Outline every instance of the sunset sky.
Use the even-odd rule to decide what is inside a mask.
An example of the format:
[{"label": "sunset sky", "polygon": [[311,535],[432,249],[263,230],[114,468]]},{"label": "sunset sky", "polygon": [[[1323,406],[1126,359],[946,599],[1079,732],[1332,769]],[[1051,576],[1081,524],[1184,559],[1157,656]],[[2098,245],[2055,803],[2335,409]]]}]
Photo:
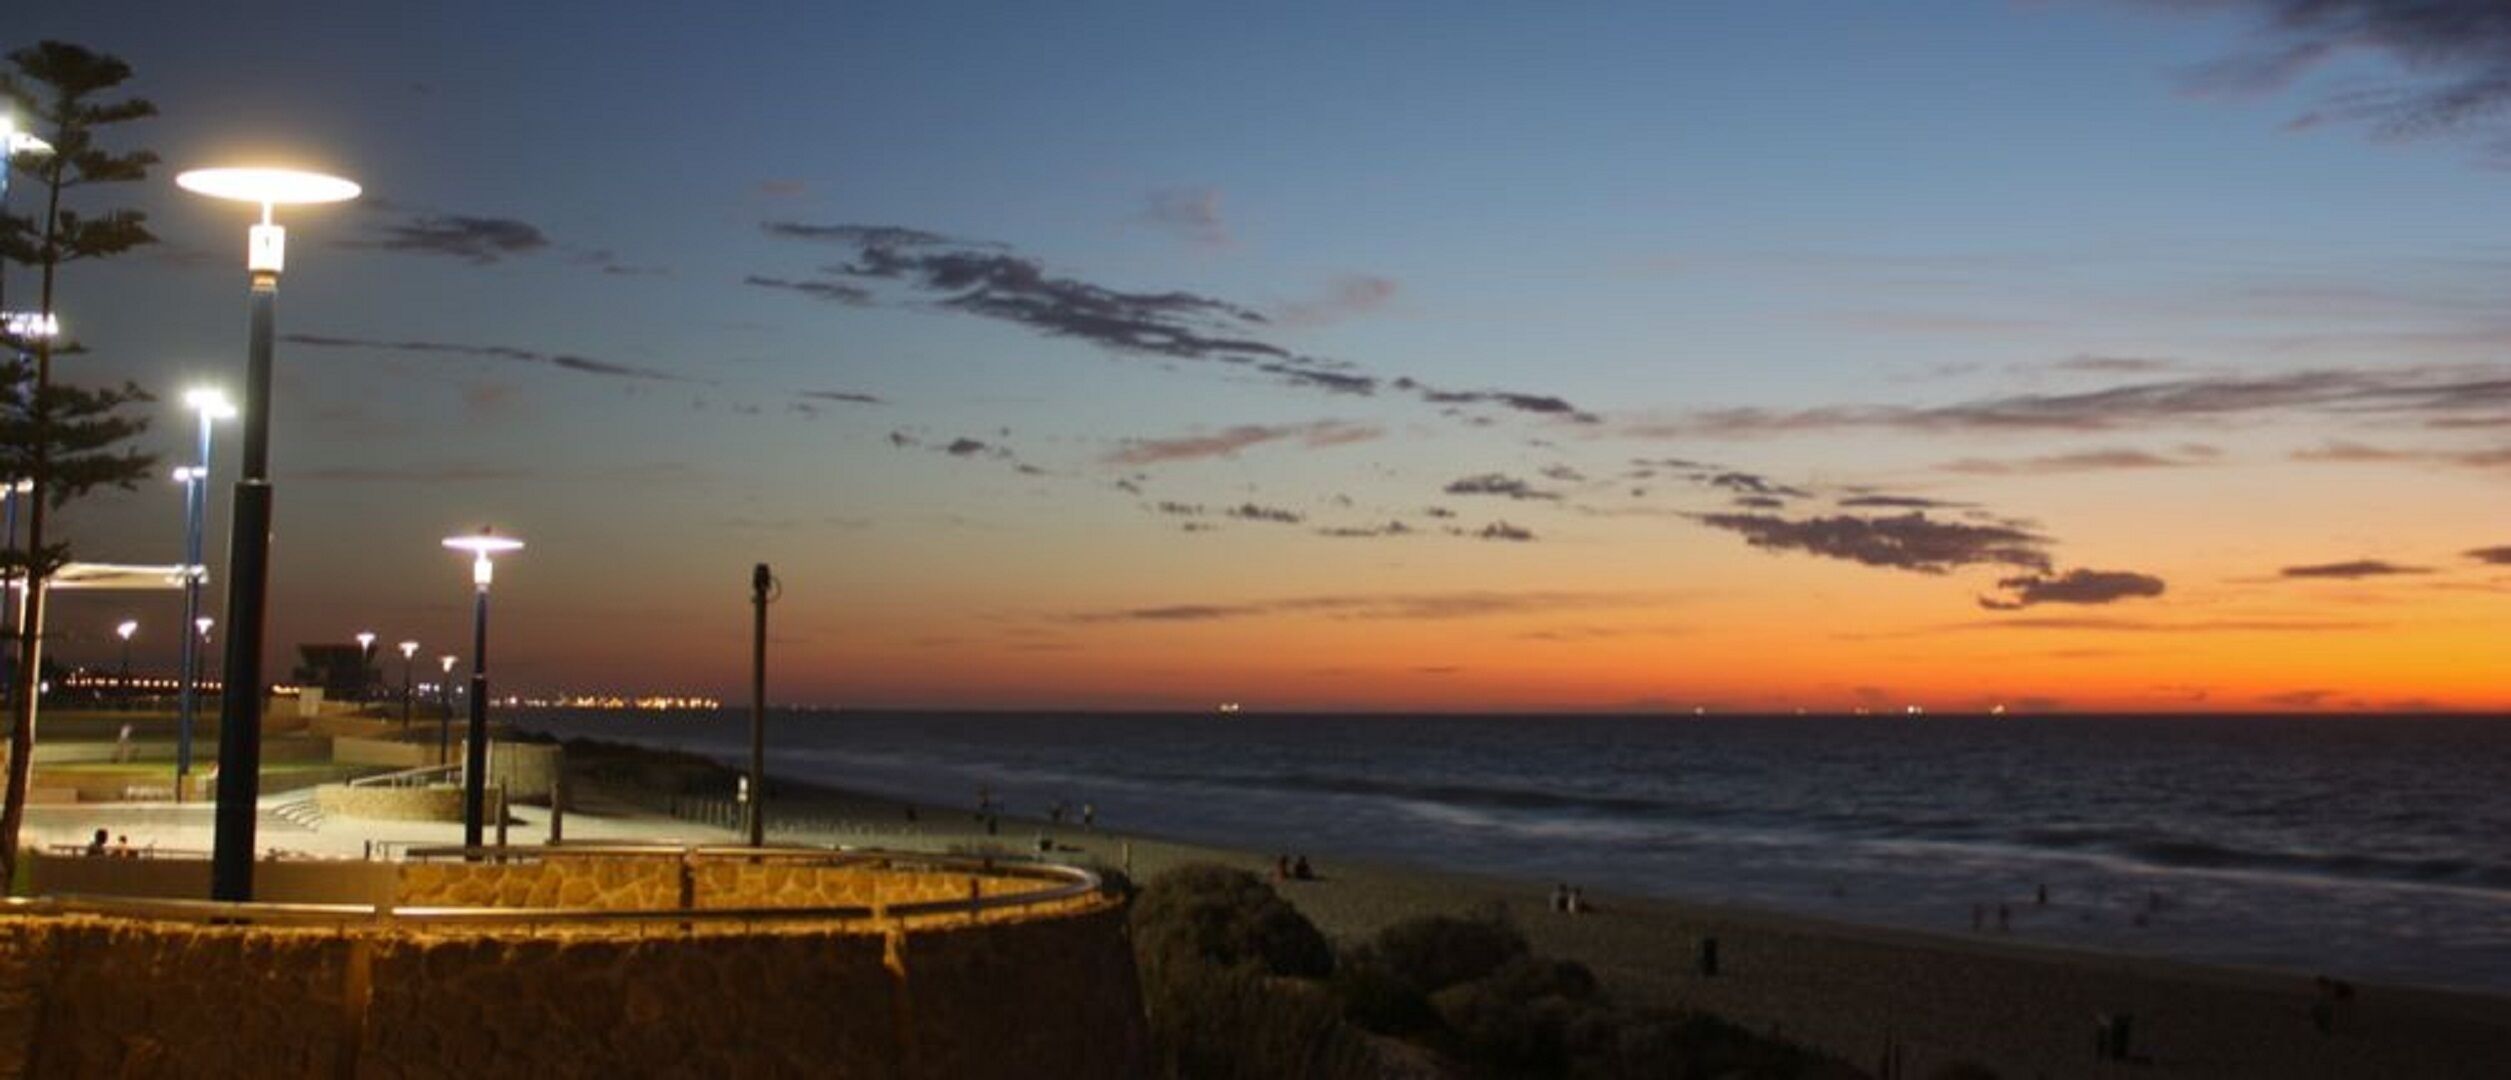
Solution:
[{"label": "sunset sky", "polygon": [[[147,182],[94,189],[87,207],[144,207],[163,244],[64,275],[60,318],[93,352],[58,365],[73,382],[133,378],[163,399],[149,445],[181,464],[194,426],[173,404],[187,386],[243,380],[245,209],[178,192],[181,168],[281,160],[363,181],[360,203],[282,213],[293,243],[279,304],[273,676],[303,642],[419,638],[427,655],[468,650],[468,569],[437,540],[488,523],[528,541],[497,581],[491,671],[500,689],[746,693],[750,564],[773,564],[772,697],[854,706],[1632,709],[2504,709],[2511,600],[2511,216],[2511,18],[2498,3],[2095,0],[1614,6],[816,4],[769,14],[668,4],[23,4],[6,18],[9,48],[56,37],[123,57],[162,115],[107,137],[165,158]],[[69,511],[81,558],[178,562],[181,499],[165,479]],[[115,621],[140,618],[140,662],[171,669],[177,597],[85,594],[56,606],[57,658],[111,664]],[[210,565],[221,581],[236,429],[219,431]],[[26,307],[33,279],[12,269],[6,303]]]}]

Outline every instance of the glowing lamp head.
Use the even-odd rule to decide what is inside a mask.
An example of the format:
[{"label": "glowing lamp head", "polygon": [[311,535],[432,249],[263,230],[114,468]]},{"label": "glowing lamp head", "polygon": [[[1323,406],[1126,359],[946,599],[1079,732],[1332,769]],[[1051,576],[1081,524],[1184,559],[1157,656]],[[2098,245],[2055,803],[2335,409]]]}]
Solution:
[{"label": "glowing lamp head", "polygon": [[438,658],[443,673],[449,675],[457,661],[457,656],[446,653]]},{"label": "glowing lamp head", "polygon": [[177,185],[189,191],[206,196],[262,205],[314,204],[344,201],[358,197],[363,189],[353,181],[324,174],[283,168],[233,167],[189,170],[176,176]]},{"label": "glowing lamp head", "polygon": [[406,662],[412,659],[419,648],[420,643],[416,641],[402,641],[397,645],[398,650],[404,658]]},{"label": "glowing lamp head", "polygon": [[199,388],[185,392],[184,397],[185,406],[197,412],[206,420],[223,420],[237,416],[237,409],[221,390],[213,388]]},{"label": "glowing lamp head", "polygon": [[206,640],[215,621],[212,617],[203,616],[195,619],[195,624],[198,634]]},{"label": "glowing lamp head", "polygon": [[56,338],[59,333],[59,321],[56,313],[35,311],[0,313],[0,326],[10,336],[27,340]]},{"label": "glowing lamp head", "polygon": [[369,651],[377,636],[373,631],[363,631],[353,635],[363,653]]},{"label": "glowing lamp head", "polygon": [[134,636],[139,624],[134,620],[124,620],[116,626],[116,633],[123,641],[127,642]]},{"label": "glowing lamp head", "polygon": [[473,582],[478,588],[485,589],[490,585],[493,577],[492,555],[521,549],[525,545],[519,539],[494,535],[489,528],[483,527],[479,533],[449,537],[441,541],[445,548],[473,553]]},{"label": "glowing lamp head", "polygon": [[285,231],[270,220],[275,205],[337,202],[355,198],[362,192],[355,182],[324,174],[277,168],[214,168],[191,170],[178,175],[176,183],[187,190],[212,197],[258,204],[262,207],[262,222],[252,227],[248,235],[248,268],[258,279],[266,275],[274,279],[284,268]]},{"label": "glowing lamp head", "polygon": [[5,112],[0,112],[0,153],[11,155],[49,156],[55,151],[50,143],[28,132],[19,129],[14,116]]}]

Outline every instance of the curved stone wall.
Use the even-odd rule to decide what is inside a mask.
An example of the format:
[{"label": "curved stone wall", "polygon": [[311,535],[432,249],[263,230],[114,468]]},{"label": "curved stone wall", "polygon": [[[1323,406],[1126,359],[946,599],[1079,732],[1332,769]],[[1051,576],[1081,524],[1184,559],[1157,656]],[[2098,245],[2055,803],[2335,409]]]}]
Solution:
[{"label": "curved stone wall", "polygon": [[[914,919],[568,922],[486,928],[378,916],[314,928],[220,925],[87,915],[0,916],[0,1070],[27,1075],[714,1075],[872,1077],[1129,1077],[1147,1072],[1148,1051],[1121,899],[1096,893],[1051,903]],[[403,864],[398,898],[403,906],[488,895],[504,906],[678,909],[681,860],[632,856],[506,864]],[[812,904],[966,897],[967,872],[695,860],[688,879],[703,882],[693,907],[756,907],[773,895]],[[990,892],[1037,890],[1040,882],[974,874]]]}]

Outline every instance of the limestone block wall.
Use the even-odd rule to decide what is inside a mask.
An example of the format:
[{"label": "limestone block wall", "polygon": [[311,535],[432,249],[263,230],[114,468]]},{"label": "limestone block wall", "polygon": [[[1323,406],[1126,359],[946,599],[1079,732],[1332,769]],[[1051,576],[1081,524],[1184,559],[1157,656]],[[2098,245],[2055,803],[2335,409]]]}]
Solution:
[{"label": "limestone block wall", "polygon": [[0,1070],[26,1075],[130,1076],[709,1075],[901,1078],[1144,1077],[1149,1057],[1121,901],[1102,896],[1054,914],[909,930],[865,921],[682,933],[673,924],[469,932],[375,919],[319,929],[199,925],[81,916],[0,916]]},{"label": "limestone block wall", "polygon": [[492,740],[489,745],[491,781],[504,787],[509,798],[517,802],[545,803],[556,788],[563,760],[563,748],[557,744],[515,742]]},{"label": "limestone block wall", "polygon": [[682,908],[680,861],[661,858],[588,858],[506,863],[409,863],[400,865],[398,906],[573,908],[601,910],[668,910]]},{"label": "limestone block wall", "polygon": [[[463,819],[464,792],[461,788],[449,785],[422,787],[354,786],[346,784],[324,784],[316,789],[316,803],[325,815],[401,821],[458,821]],[[493,822],[497,811],[495,791],[487,794],[487,812]]]}]

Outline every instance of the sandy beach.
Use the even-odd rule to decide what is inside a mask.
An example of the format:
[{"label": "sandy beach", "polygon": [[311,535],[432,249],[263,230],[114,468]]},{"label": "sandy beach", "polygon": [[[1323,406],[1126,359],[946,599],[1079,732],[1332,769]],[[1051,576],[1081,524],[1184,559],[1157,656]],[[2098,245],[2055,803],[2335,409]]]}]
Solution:
[{"label": "sandy beach", "polygon": [[[1926,934],[1658,899],[1588,893],[1592,913],[1568,916],[1550,910],[1552,883],[1507,881],[1409,866],[1346,862],[1309,852],[1319,878],[1276,886],[1331,937],[1354,940],[1409,916],[1505,907],[1539,952],[1581,961],[1624,1000],[1694,1007],[1825,1050],[1880,1076],[1893,1053],[1901,1076],[1925,1076],[1949,1062],[1977,1061],[2008,1077],[2141,1075],[2203,1077],[2500,1077],[2511,1067],[2511,1000],[2482,994],[2363,984],[2325,1006],[2331,1030],[2322,1033],[2313,1009],[2328,994],[2309,974],[2226,968],[2028,944],[2007,936]],[[1137,882],[1187,862],[1216,862],[1270,875],[1275,852],[1204,846],[1032,818],[1002,818],[991,835],[968,807],[917,806],[913,823],[900,802],[813,788],[783,795],[769,812],[776,841],[1037,853],[1043,839],[1058,860],[1127,871]],[[2101,1061],[2093,1053],[2097,1017],[2127,1017],[2130,1061]],[[596,781],[577,791],[583,810],[621,817],[648,812]],[[1718,973],[1700,974],[1702,939],[1718,940]],[[680,824],[689,835],[732,840],[730,831]]]},{"label": "sandy beach", "polygon": [[[2511,1067],[2511,1000],[2485,995],[2367,984],[2327,1006],[2328,1032],[2313,1014],[2326,992],[2307,974],[2234,969],[2032,945],[1994,934],[1925,934],[1665,900],[1588,892],[1589,914],[1551,911],[1552,882],[1508,881],[1409,866],[1348,862],[1310,850],[1319,877],[1276,886],[1331,937],[1351,941],[1412,915],[1505,909],[1539,952],[1584,962],[1623,1001],[1692,1007],[1828,1051],[1873,1074],[1922,1077],[1951,1062],[1979,1062],[2004,1076],[2367,1077],[2500,1077]],[[903,803],[781,783],[770,811],[771,842],[944,851],[979,850],[1050,859],[1126,872],[1138,882],[1185,863],[1214,862],[1270,874],[1275,853],[1183,843],[1108,829],[1006,816],[992,833],[968,808]],[[666,775],[709,764],[631,751],[571,762],[566,839],[734,843],[733,828],[669,816]],[[98,823],[130,832],[135,845],[181,850],[208,847],[207,806],[85,805],[36,808],[29,821],[31,842],[72,844]],[[459,825],[329,819],[302,828],[267,813],[259,845],[315,857],[361,857],[376,846],[455,842]],[[2130,1061],[2100,1061],[2093,1052],[2097,1016],[2128,1016]],[[551,826],[546,808],[519,807],[508,838],[517,845],[543,842]],[[1701,943],[1717,939],[1717,973],[1701,973]],[[303,792],[273,792],[265,809],[301,799]]]}]

